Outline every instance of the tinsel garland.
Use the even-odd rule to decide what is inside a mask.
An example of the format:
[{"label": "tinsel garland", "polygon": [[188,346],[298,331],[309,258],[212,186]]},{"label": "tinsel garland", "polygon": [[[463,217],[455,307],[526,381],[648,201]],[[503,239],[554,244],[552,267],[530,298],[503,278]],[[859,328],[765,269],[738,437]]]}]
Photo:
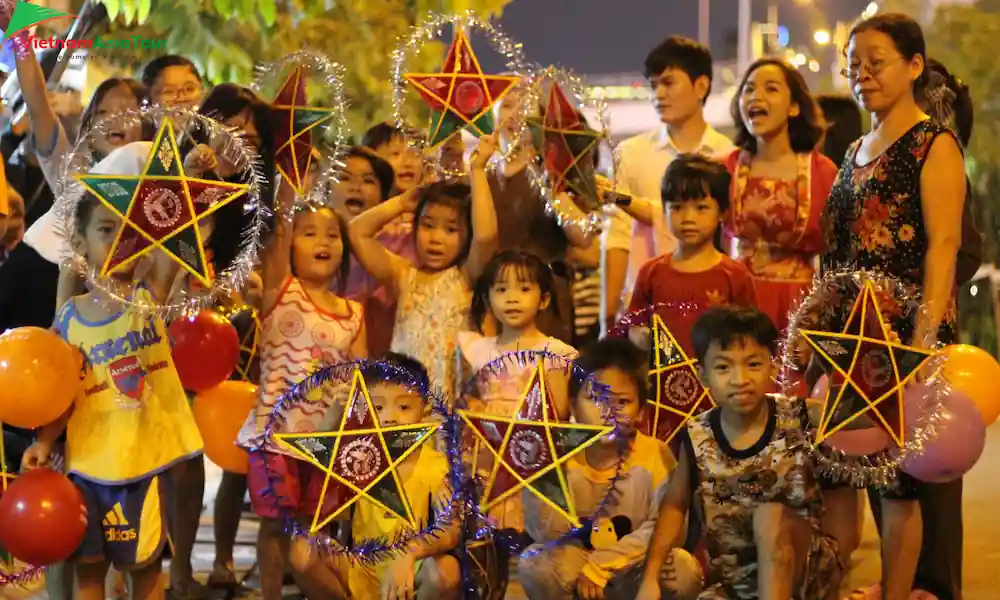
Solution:
[{"label": "tinsel garland", "polygon": [[[458,419],[450,412],[442,396],[430,388],[426,380],[416,377],[408,370],[384,361],[362,360],[325,366],[295,385],[278,399],[266,423],[261,443],[250,452],[264,452],[284,421],[282,412],[296,403],[318,404],[323,401],[311,401],[306,398],[312,391],[327,385],[349,383],[356,369],[360,369],[365,381],[397,383],[420,394],[430,402],[432,413],[444,419],[443,429],[446,433],[446,452],[450,468],[451,501],[432,521],[411,532],[402,532],[391,538],[377,538],[362,540],[348,549],[327,534],[310,535],[308,528],[300,526],[291,515],[286,515],[286,530],[295,537],[306,537],[319,552],[325,554],[342,554],[362,564],[374,564],[402,553],[412,542],[441,534],[445,526],[453,522],[460,522],[466,497],[462,493],[464,481],[461,465]],[[284,512],[275,490],[276,478],[268,468],[266,459],[263,463],[267,473],[268,485],[263,495],[274,498],[275,506]]]},{"label": "tinsel garland", "polygon": [[[261,201],[260,192],[265,183],[260,157],[244,138],[242,131],[225,125],[189,109],[144,106],[138,110],[130,110],[109,114],[96,121],[89,131],[85,132],[68,152],[61,166],[55,189],[56,234],[63,238],[68,254],[63,257],[63,267],[76,269],[85,276],[88,286],[114,309],[130,308],[168,320],[209,308],[245,287],[256,260],[265,219],[271,212]],[[152,125],[156,130],[166,117],[172,120],[178,132],[178,140],[197,131],[205,135],[205,143],[215,149],[216,155],[234,165],[242,180],[250,186],[243,203],[245,212],[254,216],[243,232],[240,250],[232,263],[217,273],[211,288],[196,292],[182,292],[179,297],[164,304],[146,303],[134,299],[135,285],[131,282],[101,276],[98,268],[90,269],[84,256],[73,249],[71,240],[76,227],[76,206],[84,198],[85,188],[73,178],[75,174],[88,172],[99,162],[95,142],[110,133]]]},{"label": "tinsel garland", "polygon": [[[474,30],[487,40],[495,52],[506,59],[506,66],[509,71],[522,76],[529,75],[529,66],[525,63],[521,45],[508,37],[493,23],[479,19],[472,10],[459,14],[446,15],[429,12],[418,26],[413,27],[409,34],[400,38],[392,54],[391,71],[393,118],[396,127],[403,131],[422,131],[424,127],[410,122],[406,117],[405,102],[407,90],[406,74],[410,60],[427,44],[443,36],[447,27]],[[531,86],[523,87],[528,95],[521,106],[520,121],[522,125],[514,140],[509,140],[509,147],[502,160],[510,160],[519,147],[526,130],[526,119],[537,102],[532,95]],[[463,177],[466,172],[447,169],[435,163],[436,172],[445,180]],[[410,136],[409,143],[423,154],[425,142]],[[494,168],[500,161],[493,161]]]},{"label": "tinsel garland", "polygon": [[[859,488],[873,486],[887,489],[896,483],[902,462],[909,456],[922,454],[927,443],[936,438],[938,425],[946,399],[951,393],[951,387],[943,377],[935,377],[933,385],[928,387],[929,393],[919,404],[924,409],[912,429],[908,429],[903,447],[893,447],[867,456],[852,456],[815,442],[813,434],[805,436],[805,445],[813,455],[822,474],[834,483],[842,483]],[[901,307],[900,316],[915,319],[923,308],[921,299],[912,288],[896,278],[875,270],[858,270],[838,269],[814,278],[810,289],[790,314],[788,328],[780,349],[782,369],[779,382],[786,394],[792,395],[795,382],[789,378],[790,372],[799,368],[794,359],[794,347],[798,340],[800,329],[825,329],[830,325],[818,319],[817,326],[803,327],[802,320],[823,309],[828,302],[840,307],[847,299],[852,299],[863,290],[865,281],[871,281],[878,293],[889,297]],[[934,357],[925,368],[926,372],[937,373],[943,361],[942,357]],[[941,344],[936,344],[935,349],[940,349]]]},{"label": "tinsel garland", "polygon": [[31,566],[19,572],[11,574],[6,574],[0,571],[0,589],[8,585],[25,585],[44,575],[45,567],[41,566]]},{"label": "tinsel garland", "polygon": [[[593,401],[602,407],[602,414],[608,415],[609,424],[615,428],[612,434],[618,450],[618,460],[615,466],[615,472],[608,484],[607,490],[590,520],[594,521],[599,517],[607,514],[619,493],[619,485],[626,475],[624,471],[628,450],[635,433],[633,429],[620,422],[617,416],[618,410],[609,386],[601,383],[593,376],[585,372],[566,357],[544,350],[520,350],[505,353],[479,369],[463,388],[463,398],[478,386],[481,382],[505,376],[510,369],[533,369],[540,360],[554,371],[561,371],[569,375],[571,383],[579,390],[589,389]],[[558,539],[547,542],[541,549],[531,550],[532,554],[580,539],[583,534],[582,528],[573,528]],[[524,549],[517,538],[500,537],[495,540],[512,554],[519,554]],[[480,521],[478,535],[482,536],[487,532],[497,533],[475,503],[474,510]],[[478,479],[475,474],[470,473],[472,479]],[[475,494],[475,486],[471,493]]]},{"label": "tinsel garland", "polygon": [[702,312],[711,307],[707,304],[692,302],[660,302],[627,313],[607,330],[607,336],[618,338],[628,338],[630,328],[649,328],[651,319],[654,314],[676,313],[686,317]]}]

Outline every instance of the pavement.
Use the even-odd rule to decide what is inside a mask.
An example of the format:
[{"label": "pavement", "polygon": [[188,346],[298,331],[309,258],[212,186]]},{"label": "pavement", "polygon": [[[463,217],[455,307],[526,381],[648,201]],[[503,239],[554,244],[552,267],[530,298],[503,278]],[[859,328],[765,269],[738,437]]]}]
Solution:
[{"label": "pavement", "polygon": [[[1000,423],[989,429],[986,448],[978,464],[965,478],[964,499],[965,538],[964,543],[964,600],[997,600],[1000,596],[1000,503]],[[852,558],[852,568],[844,588],[844,592],[878,581],[880,572],[879,540],[871,515],[867,512],[862,544]],[[246,577],[249,588],[257,587],[253,569],[255,562],[254,542],[256,537],[257,521],[248,517],[243,520],[238,536],[235,554],[236,570],[241,578]],[[214,555],[210,510],[203,517],[194,556],[194,564],[198,579],[204,581],[211,571]],[[206,505],[211,507],[219,471],[209,464]],[[524,593],[512,578],[505,600],[526,600]],[[259,597],[259,593],[254,590],[243,597]],[[294,588],[287,588],[289,597],[296,595]],[[35,596],[45,599],[44,592]]]}]

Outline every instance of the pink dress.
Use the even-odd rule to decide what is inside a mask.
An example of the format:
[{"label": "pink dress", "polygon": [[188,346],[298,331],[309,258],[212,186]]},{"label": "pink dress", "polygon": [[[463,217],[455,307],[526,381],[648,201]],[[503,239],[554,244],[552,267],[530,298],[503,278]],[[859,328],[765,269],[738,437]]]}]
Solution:
[{"label": "pink dress", "polygon": [[[283,393],[322,366],[344,362],[357,357],[351,356],[351,347],[360,332],[364,319],[362,304],[348,300],[350,314],[342,317],[330,314],[315,305],[296,278],[290,277],[286,282],[274,306],[262,317],[260,355],[261,382],[258,403],[241,430],[238,439],[239,445],[250,445],[263,435],[263,429],[277,401]],[[283,412],[282,432],[314,432],[334,400],[334,395],[328,390],[318,390],[313,400],[323,400],[322,404],[312,405],[300,402]],[[290,452],[270,443],[267,450],[290,455]]]},{"label": "pink dress", "polygon": [[816,153],[798,155],[798,172],[796,180],[777,180],[750,175],[752,157],[748,152],[739,150],[730,155],[727,164],[733,176],[729,217],[726,229],[738,242],[737,258],[748,268],[753,278],[759,308],[771,318],[781,332],[787,327],[789,314],[810,284],[815,273],[814,263],[824,247],[819,221],[838,168],[829,159]]}]

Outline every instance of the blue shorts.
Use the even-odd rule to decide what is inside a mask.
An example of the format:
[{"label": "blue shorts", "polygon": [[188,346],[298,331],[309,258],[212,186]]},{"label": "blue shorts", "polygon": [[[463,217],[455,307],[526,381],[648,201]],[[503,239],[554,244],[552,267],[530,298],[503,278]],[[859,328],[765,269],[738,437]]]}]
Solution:
[{"label": "blue shorts", "polygon": [[169,471],[131,483],[122,485],[109,485],[92,482],[72,473],[70,478],[83,495],[88,512],[88,522],[85,534],[76,556],[77,561],[83,563],[109,562],[119,571],[139,570],[148,566],[160,558],[167,540],[167,510],[170,505],[169,494],[170,490]]}]

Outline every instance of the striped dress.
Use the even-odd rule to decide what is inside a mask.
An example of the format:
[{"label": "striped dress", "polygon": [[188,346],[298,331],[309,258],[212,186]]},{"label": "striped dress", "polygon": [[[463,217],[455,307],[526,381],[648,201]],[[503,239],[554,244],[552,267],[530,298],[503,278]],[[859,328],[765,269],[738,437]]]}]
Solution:
[{"label": "striped dress", "polygon": [[[359,302],[347,301],[351,312],[346,316],[332,315],[315,305],[296,278],[290,277],[286,282],[275,304],[261,319],[262,332],[260,350],[261,385],[257,406],[249,415],[238,437],[238,443],[243,446],[256,446],[264,432],[264,428],[280,395],[322,366],[353,360],[350,350],[364,323],[363,307]],[[336,397],[331,391],[321,389],[308,399],[322,402],[314,405],[300,402],[283,411],[284,420],[279,431],[304,433],[317,430]],[[289,453],[269,442],[267,449],[274,452]]]}]

